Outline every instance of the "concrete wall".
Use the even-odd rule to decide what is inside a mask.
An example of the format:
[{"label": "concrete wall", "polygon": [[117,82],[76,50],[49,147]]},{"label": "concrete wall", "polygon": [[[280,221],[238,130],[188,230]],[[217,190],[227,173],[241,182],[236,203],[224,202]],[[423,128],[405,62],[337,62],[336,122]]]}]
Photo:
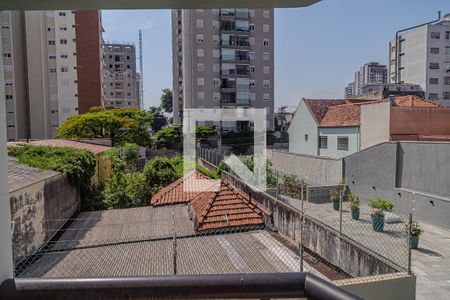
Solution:
[{"label": "concrete wall", "polygon": [[[304,100],[301,100],[294,116],[292,120],[288,130],[289,138],[289,152],[306,154],[313,155],[318,155],[318,126],[309,109],[305,104]],[[308,135],[307,142],[305,136],[305,135]]]},{"label": "concrete wall", "polygon": [[389,141],[390,134],[390,130],[389,126],[390,122],[389,115],[390,117],[390,103],[376,103],[378,104],[365,105],[361,105],[361,123],[360,127],[361,137],[361,150],[383,142]]},{"label": "concrete wall", "polygon": [[417,219],[446,228],[450,228],[450,169],[450,143],[436,142],[388,142],[363,150],[344,159],[344,172],[350,190],[358,195],[363,199],[371,199],[379,197],[393,200],[396,211],[407,215],[414,208],[414,214]]},{"label": "concrete wall", "polygon": [[56,175],[10,192],[11,216],[14,228],[13,237],[13,252],[14,262],[17,263],[35,252],[40,246],[51,238],[66,221],[79,209],[80,199],[77,189],[69,183],[67,176],[63,174],[56,174]]},{"label": "concrete wall", "polygon": [[412,107],[394,107],[391,109],[390,126],[390,132],[394,139],[402,139],[402,136],[438,135],[450,135],[450,109],[446,108]]},{"label": "concrete wall", "polygon": [[341,182],[343,174],[342,175],[343,169],[342,160],[330,158],[291,153],[277,150],[272,150],[272,158],[273,168],[283,173],[295,175],[303,179],[308,183],[315,185],[334,185]]},{"label": "concrete wall", "polygon": [[[326,136],[328,140],[327,144],[327,148],[319,148],[318,155],[328,157],[337,158],[341,158],[356,152],[360,150],[360,138],[359,127],[338,127],[334,128],[326,127],[320,127],[319,130],[319,136]],[[338,137],[348,137],[348,150],[338,150],[337,146],[338,144]]]},{"label": "concrete wall", "polygon": [[399,270],[390,263],[371,251],[355,243],[319,221],[305,214],[305,221],[303,231],[303,238],[300,224],[302,215],[300,211],[280,201],[264,192],[260,191],[226,172],[222,172],[222,179],[248,195],[254,200],[263,205],[271,212],[272,216],[273,224],[278,232],[298,247],[301,238],[305,247],[317,254],[322,258],[350,275],[359,277],[398,272]]}]

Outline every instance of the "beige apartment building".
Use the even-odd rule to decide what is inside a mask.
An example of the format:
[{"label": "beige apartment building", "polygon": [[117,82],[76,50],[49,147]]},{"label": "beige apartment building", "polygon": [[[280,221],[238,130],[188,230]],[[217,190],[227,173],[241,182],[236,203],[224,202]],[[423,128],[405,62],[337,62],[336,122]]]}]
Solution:
[{"label": "beige apartment building", "polygon": [[[193,10],[172,10],[173,79],[174,123],[181,124],[184,108],[213,108],[244,107],[266,108],[267,114],[267,128],[273,128],[274,96],[274,9],[197,9]],[[247,126],[246,122],[221,124],[224,130],[239,129]]]},{"label": "beige apartment building", "polygon": [[123,108],[140,108],[139,80],[140,78],[137,73],[136,68],[136,53],[135,46],[130,44],[107,43],[103,45],[103,57],[105,64],[105,99],[106,97],[105,105],[110,107]]},{"label": "beige apartment building", "polygon": [[55,135],[59,126],[71,115],[78,113],[77,77],[77,66],[74,12],[66,10],[64,11],[29,11],[25,12],[5,11],[0,13],[2,29],[2,54],[4,66],[7,125],[8,140],[16,140],[28,137],[35,139],[49,138]]}]

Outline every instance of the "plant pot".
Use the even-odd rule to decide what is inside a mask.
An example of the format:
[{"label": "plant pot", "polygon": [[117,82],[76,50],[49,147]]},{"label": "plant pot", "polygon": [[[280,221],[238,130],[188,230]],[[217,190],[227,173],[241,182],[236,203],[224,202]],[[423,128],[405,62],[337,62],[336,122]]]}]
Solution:
[{"label": "plant pot", "polygon": [[419,244],[419,235],[411,235],[409,236],[410,240],[410,245],[411,249],[417,249]]},{"label": "plant pot", "polygon": [[333,204],[333,209],[337,211],[339,211],[340,207],[339,202],[334,201],[332,202]]},{"label": "plant pot", "polygon": [[376,216],[372,216],[372,226],[374,231],[378,232],[382,232],[384,229],[384,215],[374,215]]},{"label": "plant pot", "polygon": [[359,207],[351,207],[351,213],[352,219],[357,220],[359,220],[360,215],[360,211]]}]

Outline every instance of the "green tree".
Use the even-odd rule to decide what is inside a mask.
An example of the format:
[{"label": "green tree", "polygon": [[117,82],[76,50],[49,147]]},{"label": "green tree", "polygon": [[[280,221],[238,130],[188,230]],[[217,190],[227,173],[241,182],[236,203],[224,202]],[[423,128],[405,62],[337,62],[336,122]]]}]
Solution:
[{"label": "green tree", "polygon": [[150,112],[151,112],[153,116],[153,120],[152,127],[153,132],[157,132],[163,128],[164,127],[168,125],[167,119],[162,112],[162,108],[160,107],[156,107],[152,106],[151,108],[150,106]]},{"label": "green tree", "polygon": [[182,127],[179,125],[175,125],[163,129],[157,132],[156,135],[156,144],[157,148],[162,149],[181,149],[182,137]]},{"label": "green tree", "polygon": [[162,88],[162,93],[163,93],[161,97],[161,106],[165,112],[172,112],[173,110],[173,97],[172,90],[168,88],[164,88],[163,90]]},{"label": "green tree", "polygon": [[153,119],[151,112],[147,112],[139,109],[107,109],[95,107],[91,112],[79,115],[70,116],[64,124],[59,129],[57,138],[107,138],[111,139],[112,146],[122,145],[127,142],[136,143],[142,146],[146,146],[150,144],[150,136],[147,129],[151,126]]},{"label": "green tree", "polygon": [[143,172],[145,179],[145,185],[149,188],[152,193],[156,193],[160,189],[166,186],[181,176],[177,171],[173,165],[171,160],[165,157],[158,157],[151,160],[144,168]]}]

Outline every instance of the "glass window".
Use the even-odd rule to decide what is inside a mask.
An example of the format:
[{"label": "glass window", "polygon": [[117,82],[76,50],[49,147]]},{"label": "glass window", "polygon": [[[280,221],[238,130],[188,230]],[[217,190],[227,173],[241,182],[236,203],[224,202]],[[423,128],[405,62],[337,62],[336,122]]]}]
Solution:
[{"label": "glass window", "polygon": [[431,32],[431,38],[434,39],[440,39],[440,32]]},{"label": "glass window", "polygon": [[264,93],[263,96],[263,100],[265,101],[269,101],[270,99],[270,94],[268,93]]},{"label": "glass window", "polygon": [[204,26],[204,24],[203,19],[198,19],[197,18],[196,23],[197,28],[203,28]]},{"label": "glass window", "polygon": [[270,67],[268,66],[264,66],[263,71],[264,74],[269,74],[270,72]]},{"label": "glass window", "polygon": [[197,79],[197,85],[202,86],[204,86],[204,78],[200,77],[198,78]]},{"label": "glass window", "polygon": [[450,92],[444,92],[443,95],[443,99],[448,100],[450,100]]},{"label": "glass window", "polygon": [[266,61],[270,59],[270,53],[268,52],[264,52],[263,55],[263,60],[267,60]]},{"label": "glass window", "polygon": [[319,148],[323,149],[327,149],[327,140],[328,142],[327,136],[320,136],[319,139]]},{"label": "glass window", "polygon": [[430,53],[433,54],[439,54],[439,48],[435,47],[431,47],[433,48],[430,48]]},{"label": "glass window", "polygon": [[215,58],[219,58],[220,56],[220,50],[216,49],[215,48],[212,52],[213,57]]},{"label": "glass window", "polygon": [[235,60],[235,49],[223,48],[222,49],[222,60]]},{"label": "glass window", "polygon": [[213,34],[212,39],[213,44],[217,44],[216,45],[220,43],[220,39],[219,35],[214,35]]},{"label": "glass window", "polygon": [[263,45],[265,46],[269,46],[270,44],[270,40],[267,38],[266,37],[263,41]]},{"label": "glass window", "polygon": [[430,63],[429,66],[430,69],[439,69],[439,63]]},{"label": "glass window", "polygon": [[264,10],[263,13],[263,18],[270,18],[270,11],[266,10]]},{"label": "glass window", "polygon": [[220,93],[218,92],[214,92],[213,95],[213,100],[216,101],[220,101]]},{"label": "glass window", "polygon": [[197,92],[197,100],[204,100],[204,92]]},{"label": "glass window", "polygon": [[218,64],[213,64],[213,72],[220,72],[220,65]]},{"label": "glass window", "polygon": [[204,35],[202,34],[197,34],[196,39],[197,43],[203,43],[204,41]]},{"label": "glass window", "polygon": [[444,85],[450,85],[450,77],[444,77]]},{"label": "glass window", "polygon": [[249,93],[249,97],[250,101],[255,101],[256,99],[256,94],[254,93]]},{"label": "glass window", "polygon": [[305,141],[308,142],[308,138],[309,138],[308,134],[305,134],[304,137]]},{"label": "glass window", "polygon": [[204,70],[204,63],[198,63],[197,66],[197,71],[199,72],[203,72]]},{"label": "glass window", "polygon": [[450,40],[450,31],[446,31],[445,34],[445,38],[448,40]]},{"label": "glass window", "polygon": [[431,100],[438,100],[438,94],[436,93],[429,93],[429,97],[427,97]]},{"label": "glass window", "polygon": [[263,86],[266,88],[270,88],[270,80],[264,80],[263,82]]},{"label": "glass window", "polygon": [[240,20],[236,20],[235,27],[236,27],[236,31],[249,31],[249,22],[247,21]]},{"label": "glass window", "polygon": [[263,27],[263,32],[267,33],[270,32],[270,26],[268,24],[264,24]]},{"label": "glass window", "polygon": [[450,55],[450,47],[445,47],[445,55]]},{"label": "glass window", "polygon": [[65,45],[63,44],[67,44],[67,39],[60,39],[60,44]]},{"label": "glass window", "polygon": [[197,56],[200,57],[204,57],[204,49],[197,49]]},{"label": "glass window", "polygon": [[348,151],[348,144],[349,142],[348,137],[338,137],[337,140],[337,150],[343,150]]},{"label": "glass window", "polygon": [[439,83],[439,79],[437,78],[429,78],[429,84],[438,84]]}]

